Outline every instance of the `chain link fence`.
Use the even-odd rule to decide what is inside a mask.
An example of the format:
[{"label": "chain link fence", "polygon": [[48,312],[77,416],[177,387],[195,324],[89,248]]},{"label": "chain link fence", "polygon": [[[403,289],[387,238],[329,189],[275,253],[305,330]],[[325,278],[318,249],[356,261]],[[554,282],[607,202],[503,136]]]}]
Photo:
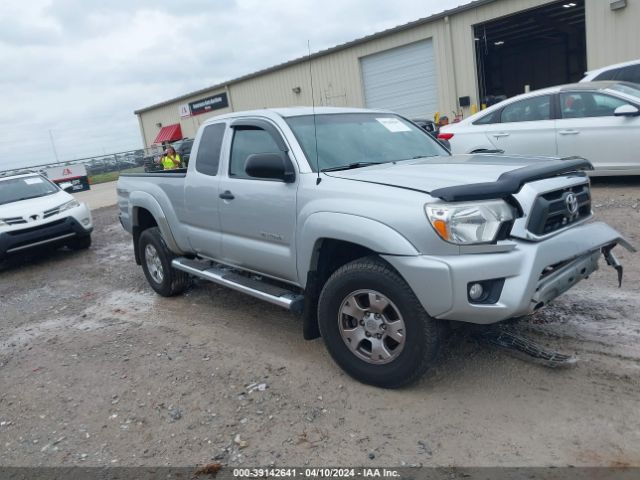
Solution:
[{"label": "chain link fence", "polygon": [[[94,156],[90,157],[30,166],[17,169],[5,170],[0,169],[0,175],[10,175],[24,170],[36,171],[46,175],[47,170],[63,167],[72,167],[82,165],[86,168],[86,174],[92,184],[115,180],[118,178],[120,172],[148,172],[162,170],[160,160],[165,147],[160,145],[153,145],[151,147]],[[185,166],[188,165],[193,139],[182,139],[171,144],[180,155]]]},{"label": "chain link fence", "polygon": [[[9,175],[27,170],[46,174],[47,170],[54,168],[84,165],[88,176],[91,183],[98,183],[116,179],[121,171],[134,172],[154,171],[162,169],[159,163],[160,158],[163,152],[163,146],[153,146],[148,148],[113,153],[84,158],[30,166],[21,168],[6,170],[0,170],[0,174]],[[184,141],[176,142],[176,150],[181,154],[183,161],[188,162],[192,140],[188,142]],[[186,143],[182,149],[180,143]]]}]

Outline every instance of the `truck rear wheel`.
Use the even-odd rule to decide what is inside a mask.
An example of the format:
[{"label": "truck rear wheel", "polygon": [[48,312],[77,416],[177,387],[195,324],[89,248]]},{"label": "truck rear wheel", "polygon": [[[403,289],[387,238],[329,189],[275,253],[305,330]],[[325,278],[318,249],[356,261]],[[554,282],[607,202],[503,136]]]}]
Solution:
[{"label": "truck rear wheel", "polygon": [[171,265],[171,261],[176,257],[167,247],[158,228],[152,227],[142,232],[138,242],[138,250],[143,270],[148,282],[155,291],[159,294],[166,297],[174,296],[183,292],[188,286],[190,277],[187,273],[174,269]]},{"label": "truck rear wheel", "polygon": [[397,388],[417,380],[434,362],[443,338],[444,329],[441,322],[429,316],[405,281],[386,263],[375,257],[367,257],[350,262],[337,270],[325,284],[319,299],[318,314],[319,327],[328,351],[339,366],[356,379],[364,383],[387,388]]}]

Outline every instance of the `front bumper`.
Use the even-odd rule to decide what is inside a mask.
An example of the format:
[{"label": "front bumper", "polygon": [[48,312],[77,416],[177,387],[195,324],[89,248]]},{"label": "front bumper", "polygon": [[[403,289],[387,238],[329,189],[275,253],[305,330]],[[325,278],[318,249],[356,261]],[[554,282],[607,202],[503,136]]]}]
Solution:
[{"label": "front bumper", "polygon": [[93,229],[91,222],[85,227],[77,220],[72,216],[64,218],[19,229],[14,229],[0,233],[0,258],[5,256],[41,246],[61,245],[76,237],[80,237],[90,235]]},{"label": "front bumper", "polygon": [[[511,318],[529,314],[571,288],[598,268],[598,261],[602,248],[615,244],[621,244],[631,251],[631,246],[612,228],[600,221],[576,227],[540,242],[515,241],[516,248],[510,251],[499,253],[467,254],[456,256],[417,256],[413,257],[393,256],[383,257],[394,266],[409,284],[427,312],[436,318],[482,324],[489,324]],[[504,279],[504,285],[497,302],[490,304],[475,304],[470,302],[468,296],[468,285],[472,282],[479,282],[493,279]]]}]

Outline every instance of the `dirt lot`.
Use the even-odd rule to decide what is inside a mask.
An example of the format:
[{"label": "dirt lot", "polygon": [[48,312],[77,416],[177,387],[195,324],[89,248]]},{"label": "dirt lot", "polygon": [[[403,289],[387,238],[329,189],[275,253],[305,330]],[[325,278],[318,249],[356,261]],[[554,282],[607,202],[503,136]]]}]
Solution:
[{"label": "dirt lot", "polygon": [[[328,356],[321,341],[304,342],[298,318],[280,309],[210,284],[198,283],[184,296],[168,299],[157,297],[147,285],[140,268],[135,265],[130,240],[117,222],[115,206],[94,211],[97,226],[92,249],[81,253],[64,251],[15,259],[0,266],[0,465],[189,465],[217,460],[229,465],[509,465],[640,465],[640,257],[615,249],[626,268],[624,286],[618,290],[614,271],[605,267],[532,318],[520,321],[513,327],[559,351],[578,354],[579,362],[573,369],[553,370],[514,358],[503,351],[477,343],[463,329],[453,336],[436,369],[414,386],[396,392],[361,385],[343,374]],[[596,213],[640,246],[640,179],[596,183],[594,191]]]}]

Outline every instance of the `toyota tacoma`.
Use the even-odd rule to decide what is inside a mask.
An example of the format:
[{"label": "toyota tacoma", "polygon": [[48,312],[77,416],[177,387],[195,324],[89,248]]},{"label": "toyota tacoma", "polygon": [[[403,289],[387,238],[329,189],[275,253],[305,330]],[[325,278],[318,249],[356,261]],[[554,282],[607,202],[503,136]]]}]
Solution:
[{"label": "toyota tacoma", "polygon": [[180,294],[195,276],[300,313],[305,339],[322,337],[333,359],[356,380],[383,387],[398,387],[417,379],[434,362],[448,324],[455,321],[487,325],[534,312],[597,270],[600,255],[621,274],[622,268],[611,250],[617,245],[633,249],[615,229],[592,219],[590,183],[585,173],[592,165],[582,158],[557,159],[489,154],[452,155],[426,132],[404,118],[388,111],[327,108],[264,109],[209,118],[198,130],[188,169],[167,172],[122,174],[117,185],[121,225],[132,234],[136,260],[154,291],[164,296]]}]

